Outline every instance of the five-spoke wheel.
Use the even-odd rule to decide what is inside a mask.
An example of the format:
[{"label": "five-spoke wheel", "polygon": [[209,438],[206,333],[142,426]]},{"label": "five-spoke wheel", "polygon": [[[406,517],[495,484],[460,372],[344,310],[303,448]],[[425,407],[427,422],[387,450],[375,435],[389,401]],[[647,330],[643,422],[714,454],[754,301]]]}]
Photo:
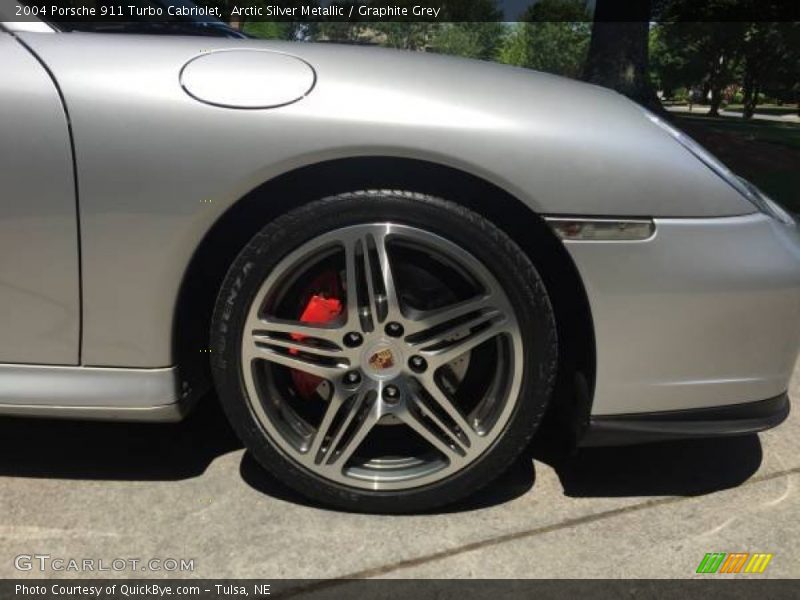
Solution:
[{"label": "five-spoke wheel", "polygon": [[[450,205],[428,197],[381,199],[368,209],[356,194],[319,202],[321,231],[289,233],[300,242],[289,244],[276,260],[277,241],[269,226],[239,258],[219,299],[215,329],[223,332],[226,352],[239,345],[233,363],[225,362],[225,382],[235,367],[240,391],[226,403],[225,384],[221,385],[223,400],[236,428],[240,415],[247,413],[245,441],[258,437],[257,456],[269,469],[275,455],[294,473],[329,486],[325,499],[345,506],[360,498],[361,508],[393,509],[391,502],[369,503],[358,492],[397,499],[397,511],[404,495],[429,492],[477,466],[506,438],[526,403],[538,402],[532,422],[518,428],[530,437],[546,401],[551,374],[540,380],[541,398],[526,398],[523,386],[533,387],[526,362],[555,343],[547,296],[533,294],[530,307],[519,302],[526,284],[536,293],[535,272],[516,246],[502,247],[495,238],[500,234],[485,222],[454,218]],[[451,238],[480,233],[474,240],[484,259]],[[410,219],[390,206],[399,202],[416,207],[420,214]],[[460,236],[448,236],[436,219],[448,215]],[[521,262],[529,273],[515,273],[504,266]],[[523,290],[501,280],[521,277]],[[258,456],[263,448],[269,448],[269,457]],[[220,310],[227,310],[228,319],[220,319]],[[504,256],[510,249],[520,255]]]}]

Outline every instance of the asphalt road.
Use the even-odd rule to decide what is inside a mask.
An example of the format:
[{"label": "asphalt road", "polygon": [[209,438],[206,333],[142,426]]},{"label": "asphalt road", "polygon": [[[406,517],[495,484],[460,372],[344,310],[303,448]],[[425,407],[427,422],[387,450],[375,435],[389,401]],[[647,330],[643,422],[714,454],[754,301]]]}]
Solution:
[{"label": "asphalt road", "polygon": [[[178,425],[124,425],[0,419],[0,577],[98,576],[94,573],[16,571],[15,556],[40,553],[67,559],[194,559],[194,570],[183,576],[285,578],[351,576],[382,577],[625,577],[672,578],[691,577],[706,552],[766,552],[775,554],[763,577],[800,577],[800,408],[779,428],[757,436],[622,448],[584,450],[572,458],[537,446],[487,492],[442,513],[399,517],[347,514],[310,506],[261,471],[239,445],[217,411],[207,408]],[[165,577],[167,572],[122,571],[116,576]],[[800,402],[800,367],[791,386],[795,403]]]}]

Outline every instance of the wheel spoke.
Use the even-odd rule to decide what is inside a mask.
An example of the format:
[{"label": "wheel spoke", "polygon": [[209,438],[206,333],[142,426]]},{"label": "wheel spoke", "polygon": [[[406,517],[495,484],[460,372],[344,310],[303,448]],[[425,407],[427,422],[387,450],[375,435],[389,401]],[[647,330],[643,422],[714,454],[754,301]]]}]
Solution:
[{"label": "wheel spoke", "polygon": [[325,341],[338,346],[340,345],[343,333],[343,328],[337,324],[317,324],[304,322],[262,318],[256,319],[251,318],[246,325],[247,330],[256,334],[264,333],[283,334],[287,336],[295,336],[307,338],[313,338]]},{"label": "wheel spoke", "polygon": [[398,415],[404,423],[443,455],[451,464],[463,462],[467,455],[467,451],[460,444],[456,443],[448,436],[443,435],[431,422],[428,415],[413,406],[398,414]]},{"label": "wheel spoke", "polygon": [[388,237],[385,228],[374,227],[344,241],[348,306],[348,323],[359,323],[364,331],[371,331],[390,318],[400,318],[400,309],[397,292],[386,245]]},{"label": "wheel spoke", "polygon": [[320,350],[303,345],[291,340],[275,340],[260,333],[255,332],[250,334],[243,345],[243,361],[250,362],[257,359],[265,360],[280,365],[314,375],[321,378],[334,381],[346,371],[350,363],[349,359],[340,353],[335,353],[330,350]]},{"label": "wheel spoke", "polygon": [[420,388],[415,395],[416,405],[449,436],[467,448],[478,445],[477,433],[458,408],[455,403],[441,388],[437,383],[432,373],[419,378],[417,382]]},{"label": "wheel spoke", "polygon": [[347,325],[350,330],[358,326],[365,331],[372,330],[362,320],[362,315],[360,309],[362,303],[361,298],[360,272],[363,268],[363,258],[361,254],[361,248],[360,239],[356,238],[345,243],[345,266],[347,310]]},{"label": "wheel spoke", "polygon": [[291,354],[295,355],[301,352],[323,358],[338,359],[342,359],[347,360],[344,355],[341,347],[335,346],[321,346],[312,342],[307,338],[296,339],[290,338],[278,338],[265,333],[254,333],[253,336],[254,343],[258,345],[286,349]]},{"label": "wheel spoke", "polygon": [[471,331],[467,336],[453,341],[446,346],[433,349],[422,349],[421,354],[428,357],[429,362],[434,369],[450,362],[487,341],[500,335],[511,332],[508,320],[502,315],[492,320],[484,323],[481,329]]},{"label": "wheel spoke", "polygon": [[341,470],[378,421],[380,417],[379,406],[374,400],[374,393],[366,391],[358,394],[352,399],[352,403],[347,406],[347,412],[342,420],[337,426],[332,439],[325,449],[323,465]]},{"label": "wheel spoke", "polygon": [[441,308],[422,312],[416,315],[409,325],[407,332],[412,343],[417,339],[426,340],[437,333],[443,328],[452,328],[464,320],[479,314],[497,310],[495,298],[490,294],[482,294],[473,298]]},{"label": "wheel spoke", "polygon": [[373,305],[379,316],[379,321],[384,322],[390,317],[395,318],[400,318],[400,308],[395,280],[390,263],[387,246],[388,236],[384,229],[373,236],[374,248],[374,255],[371,251],[368,255],[372,268],[368,271],[370,278],[370,289],[379,289],[384,299],[385,308],[380,308],[379,299],[375,296]]},{"label": "wheel spoke", "polygon": [[323,417],[309,446],[307,455],[314,464],[318,464],[324,461],[331,449],[337,445],[343,432],[351,421],[362,399],[353,394],[349,394],[340,389],[336,388],[329,401]]},{"label": "wheel spoke", "polygon": [[268,348],[256,347],[256,351],[250,356],[250,360],[259,358],[273,363],[314,375],[321,378],[329,380],[333,380],[346,371],[347,365],[340,364],[332,365],[321,365],[303,358],[288,355],[272,350]]},{"label": "wheel spoke", "polygon": [[414,320],[413,333],[406,337],[406,341],[416,347],[418,352],[426,357],[434,368],[447,363],[488,340],[503,333],[510,332],[512,328],[505,310],[499,307],[490,295],[484,295],[452,306],[424,313]]}]

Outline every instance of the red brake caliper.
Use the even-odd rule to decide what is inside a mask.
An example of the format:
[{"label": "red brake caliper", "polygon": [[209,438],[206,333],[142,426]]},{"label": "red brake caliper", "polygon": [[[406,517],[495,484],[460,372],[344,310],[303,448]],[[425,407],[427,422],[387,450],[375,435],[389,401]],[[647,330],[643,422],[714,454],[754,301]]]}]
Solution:
[{"label": "red brake caliper", "polygon": [[[299,318],[300,322],[321,324],[330,322],[338,318],[342,311],[341,292],[337,273],[333,271],[326,271],[312,281],[309,290],[315,290],[308,300]],[[302,398],[307,399],[313,395],[323,379],[314,375],[298,370],[291,370],[291,377],[298,393]],[[308,337],[302,334],[295,333],[290,335],[294,340],[301,341]],[[299,352],[296,348],[289,351],[294,355]]]}]

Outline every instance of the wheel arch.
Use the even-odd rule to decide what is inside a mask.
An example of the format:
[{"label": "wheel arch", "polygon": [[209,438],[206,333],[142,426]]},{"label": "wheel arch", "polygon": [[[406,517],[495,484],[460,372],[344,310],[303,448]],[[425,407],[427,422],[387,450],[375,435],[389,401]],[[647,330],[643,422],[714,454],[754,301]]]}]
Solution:
[{"label": "wheel arch", "polygon": [[488,219],[507,233],[526,253],[541,275],[553,303],[559,342],[559,368],[549,419],[567,425],[577,435],[588,420],[595,375],[595,352],[594,329],[588,298],[578,271],[564,246],[541,217],[513,195],[484,179],[455,168],[427,161],[393,157],[361,157],[330,160],[294,169],[261,184],[234,203],[208,230],[196,250],[184,274],[176,305],[173,332],[173,356],[181,371],[181,377],[196,390],[205,389],[209,381],[209,354],[197,349],[207,349],[211,315],[219,288],[229,267],[242,248],[266,223],[293,208],[325,196],[363,189],[400,189],[438,196],[457,202]]}]

